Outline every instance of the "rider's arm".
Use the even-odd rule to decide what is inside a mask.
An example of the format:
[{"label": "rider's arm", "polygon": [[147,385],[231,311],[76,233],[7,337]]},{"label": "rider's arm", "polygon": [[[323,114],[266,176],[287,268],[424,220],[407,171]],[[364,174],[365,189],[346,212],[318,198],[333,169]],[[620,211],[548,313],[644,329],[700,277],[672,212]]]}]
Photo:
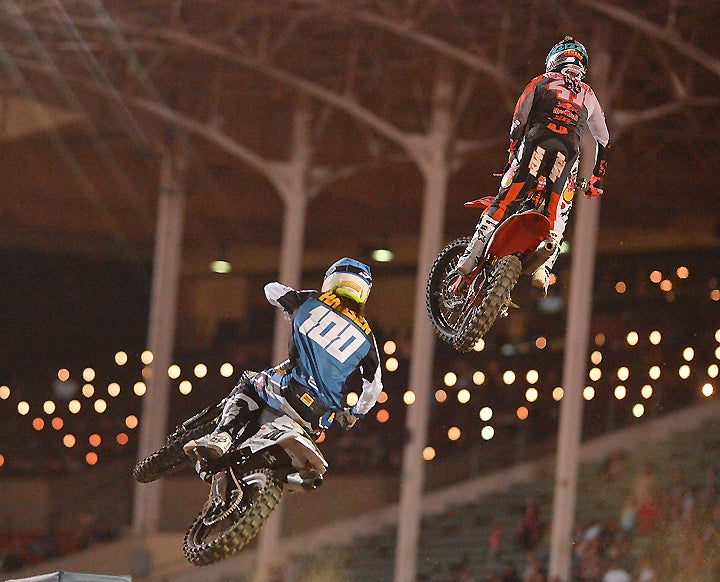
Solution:
[{"label": "rider's arm", "polygon": [[600,176],[604,175],[605,161],[610,137],[603,110],[594,92],[588,87],[587,95],[585,105],[588,111],[588,126],[597,144],[596,150],[595,165],[593,175]]},{"label": "rider's arm", "polygon": [[359,366],[359,370],[362,381],[362,388],[357,404],[351,408],[352,414],[360,418],[366,414],[375,404],[383,388],[381,376],[381,370],[378,349],[375,340],[374,335],[370,334],[372,345],[368,353],[361,361]]},{"label": "rider's arm", "polygon": [[596,148],[595,163],[590,183],[589,188],[586,192],[587,197],[599,196],[603,193],[602,184],[602,179],[606,171],[607,157],[607,152],[609,148],[609,132],[607,127],[603,110],[594,92],[588,87],[585,105],[588,111],[588,126],[596,142]]},{"label": "rider's arm", "polygon": [[298,308],[314,291],[296,291],[292,288],[278,282],[272,282],[265,285],[264,289],[265,295],[269,303],[275,306],[283,309],[287,313],[292,315]]}]

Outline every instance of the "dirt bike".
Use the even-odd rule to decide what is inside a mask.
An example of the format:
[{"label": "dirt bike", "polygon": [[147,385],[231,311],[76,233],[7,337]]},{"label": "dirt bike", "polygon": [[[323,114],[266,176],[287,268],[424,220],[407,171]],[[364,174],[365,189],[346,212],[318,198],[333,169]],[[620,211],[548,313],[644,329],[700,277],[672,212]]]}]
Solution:
[{"label": "dirt bike", "polygon": [[[509,296],[521,274],[531,275],[555,250],[555,243],[550,237],[551,223],[542,210],[548,202],[543,178],[529,194],[519,210],[500,223],[491,235],[472,272],[458,284],[457,263],[470,241],[470,236],[454,240],[440,252],[429,273],[426,289],[426,306],[432,324],[438,336],[461,353],[471,351],[477,343],[489,330],[498,317],[507,317],[510,307],[516,307]],[[489,196],[464,203],[465,207],[484,210],[492,204],[494,197]]]},{"label": "dirt bike", "polygon": [[[239,551],[255,537],[280,502],[284,491],[309,491],[321,486],[328,464],[310,434],[299,424],[286,415],[265,406],[257,420],[252,420],[242,434],[250,436],[232,446],[231,450],[215,461],[208,461],[199,473],[205,480],[212,479],[211,490],[207,501],[185,535],[183,545],[184,555],[190,563],[199,566],[215,563]],[[215,427],[226,400],[250,381],[254,373],[246,371],[240,383],[228,397],[206,408],[184,422],[168,437],[165,445],[137,464],[133,472],[135,479],[142,483],[150,482],[190,466],[194,463],[183,451],[183,446],[189,441],[211,432]]]}]

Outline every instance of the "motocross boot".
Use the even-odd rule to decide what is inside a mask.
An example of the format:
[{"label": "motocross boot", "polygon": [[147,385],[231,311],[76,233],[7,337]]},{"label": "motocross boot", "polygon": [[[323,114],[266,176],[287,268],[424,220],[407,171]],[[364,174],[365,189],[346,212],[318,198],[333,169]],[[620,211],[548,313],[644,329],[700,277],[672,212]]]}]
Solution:
[{"label": "motocross boot", "polygon": [[209,461],[215,460],[226,454],[232,446],[233,442],[238,441],[251,421],[259,416],[260,408],[257,398],[241,386],[239,390],[234,390],[228,398],[225,404],[217,426],[213,432],[188,442],[183,446],[183,450],[191,459],[200,461],[204,460]]},{"label": "motocross boot", "polygon": [[499,222],[489,217],[489,214],[484,214],[476,226],[474,234],[463,253],[458,260],[456,268],[458,275],[455,281],[451,286],[452,293],[456,293],[460,292],[466,282],[466,277],[475,267],[478,257],[483,250],[491,234],[497,226]]},{"label": "motocross boot", "polygon": [[555,244],[555,248],[550,256],[533,274],[531,283],[536,292],[536,296],[540,299],[544,299],[547,295],[549,284],[551,271],[560,253],[562,236],[554,232],[550,232],[550,237]]},{"label": "motocross boot", "polygon": [[500,222],[493,219],[486,213],[482,217],[480,221],[477,225],[473,236],[457,263],[457,269],[461,275],[468,275],[475,267],[477,259],[483,250],[491,234]]},{"label": "motocross boot", "polygon": [[183,450],[185,454],[196,460],[216,460],[228,452],[234,440],[228,431],[215,431],[209,434],[190,441],[184,445]]}]

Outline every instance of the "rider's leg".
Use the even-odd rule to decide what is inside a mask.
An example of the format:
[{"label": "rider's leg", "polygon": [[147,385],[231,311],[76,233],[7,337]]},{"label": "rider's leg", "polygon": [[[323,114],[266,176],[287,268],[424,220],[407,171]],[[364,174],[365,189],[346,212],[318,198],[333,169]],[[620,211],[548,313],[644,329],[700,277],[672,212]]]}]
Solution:
[{"label": "rider's leg", "polygon": [[570,164],[563,164],[565,169],[560,172],[559,178],[555,180],[552,186],[551,197],[548,207],[548,217],[551,223],[550,239],[555,243],[555,247],[549,258],[532,274],[532,286],[537,289],[541,298],[546,297],[550,281],[550,274],[559,255],[563,238],[574,196],[575,184],[578,166],[578,158],[570,155]]},{"label": "rider's leg", "polygon": [[262,402],[257,396],[249,383],[250,377],[245,373],[238,384],[228,397],[215,429],[209,434],[190,441],[184,445],[183,451],[194,459],[216,459],[227,453],[234,441],[241,436],[251,420],[257,418],[261,411]]},{"label": "rider's leg", "polygon": [[289,373],[288,361],[275,368],[266,370],[258,375],[253,383],[259,397],[271,408],[290,417],[309,432],[315,432],[318,428],[317,423],[320,416],[329,410],[320,401],[316,393],[294,381]]},{"label": "rider's leg", "polygon": [[550,274],[559,255],[561,249],[562,235],[551,230],[550,237],[554,244],[554,249],[551,255],[533,274],[532,279],[532,286],[539,290],[540,299],[546,297],[550,279]]},{"label": "rider's leg", "polygon": [[512,183],[509,187],[501,188],[493,203],[482,216],[476,227],[474,234],[463,253],[458,260],[457,269],[461,275],[467,275],[475,268],[478,257],[482,254],[487,243],[495,229],[506,214],[509,207],[511,213],[516,205],[520,202],[525,183],[524,176],[518,173],[522,181]]},{"label": "rider's leg", "polygon": [[503,177],[500,188],[492,204],[483,215],[481,219],[476,226],[474,234],[462,255],[458,258],[457,271],[463,276],[468,274],[475,268],[477,259],[483,251],[492,233],[505,216],[509,206],[515,203],[524,186],[528,171],[528,163],[531,155],[525,153],[532,144],[524,141],[519,148],[517,154],[517,163],[512,163],[511,166]]}]

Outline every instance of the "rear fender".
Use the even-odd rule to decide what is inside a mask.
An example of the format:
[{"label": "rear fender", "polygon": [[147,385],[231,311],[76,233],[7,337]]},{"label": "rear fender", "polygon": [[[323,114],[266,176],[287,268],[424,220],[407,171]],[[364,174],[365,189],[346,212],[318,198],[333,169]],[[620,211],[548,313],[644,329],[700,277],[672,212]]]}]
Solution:
[{"label": "rear fender", "polygon": [[263,424],[258,431],[243,442],[239,447],[243,450],[249,450],[250,454],[254,455],[265,449],[275,446],[281,446],[290,457],[293,467],[304,468],[308,462],[318,473],[323,474],[326,470],[328,465],[321,452],[300,425],[287,416],[283,415]]},{"label": "rear fender", "polygon": [[531,210],[511,216],[495,230],[489,244],[487,254],[500,257],[519,253],[524,257],[534,253],[542,241],[548,237],[551,229],[551,222],[545,215]]}]

